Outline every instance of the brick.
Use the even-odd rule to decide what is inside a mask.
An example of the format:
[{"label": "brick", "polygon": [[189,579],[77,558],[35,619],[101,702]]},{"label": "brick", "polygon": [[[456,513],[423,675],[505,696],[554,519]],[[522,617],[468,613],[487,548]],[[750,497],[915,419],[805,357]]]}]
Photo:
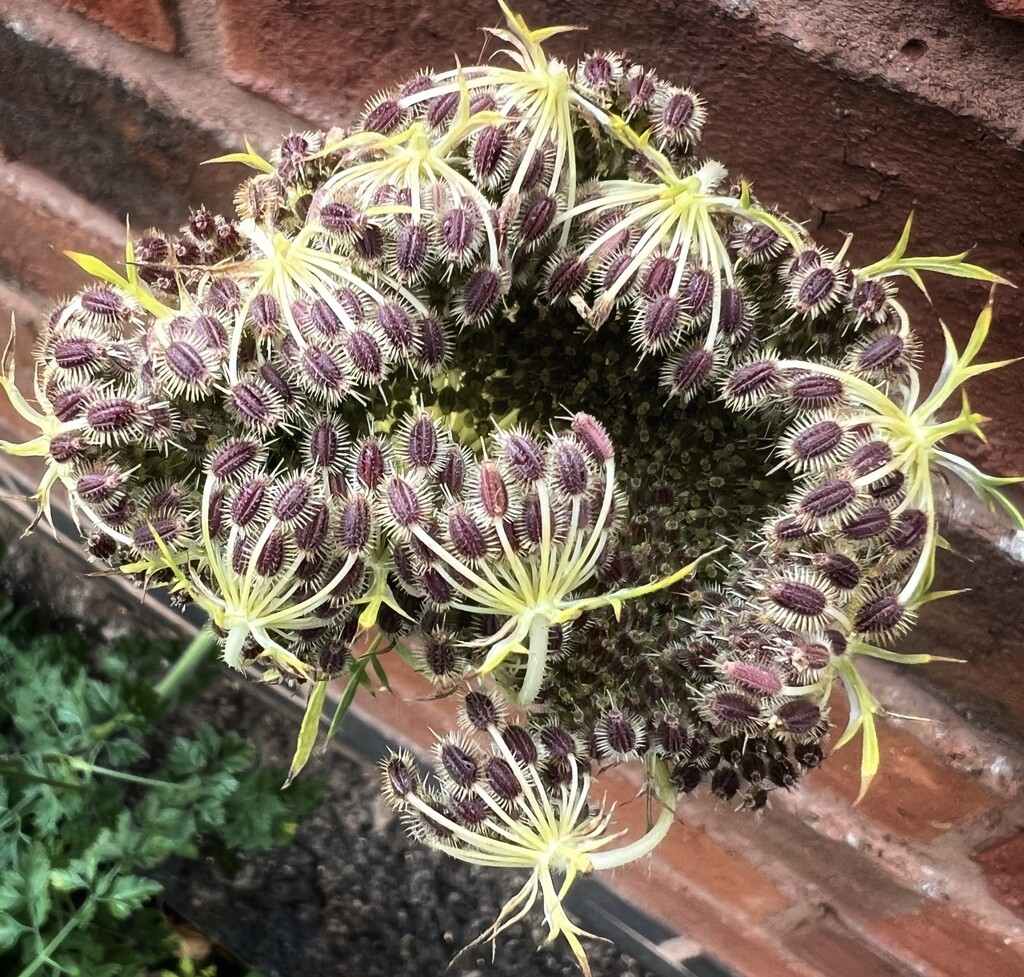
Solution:
[{"label": "brick", "polygon": [[878,938],[899,950],[901,957],[907,960],[911,972],[926,973],[931,977],[1024,977],[1024,942],[1020,938],[981,929],[973,918],[961,909],[933,903],[918,913],[881,918],[870,922],[870,930]]},{"label": "brick", "polygon": [[4,216],[4,233],[0,237],[0,275],[28,292],[32,292],[48,301],[74,291],[83,284],[87,276],[62,252],[75,251],[95,254],[109,263],[123,260],[125,229],[110,215],[70,192],[62,185],[32,167],[0,160],[0,209]]},{"label": "brick", "polygon": [[1024,918],[1024,830],[1015,835],[988,847],[977,853],[975,857],[981,866],[990,888],[995,898],[1018,916]]},{"label": "brick", "polygon": [[785,945],[816,970],[821,977],[904,977],[905,971],[894,963],[891,959],[876,952],[836,914],[826,909],[803,920],[784,937]]},{"label": "brick", "polygon": [[[882,766],[857,811],[907,840],[930,841],[1001,803],[1000,797],[975,779],[955,769],[894,723],[878,719]],[[860,790],[860,737],[833,753],[813,776],[815,789],[828,788],[852,804]],[[836,728],[833,739],[845,728],[847,712],[844,697],[837,694],[833,699],[832,720]]]},{"label": "brick", "polygon": [[995,13],[1000,16],[1012,19],[1024,20],[1024,0],[984,0],[984,3]]},{"label": "brick", "polygon": [[214,136],[187,119],[174,117],[150,101],[144,92],[75,60],[73,55],[35,39],[36,35],[0,22],[0,123],[0,151],[10,158],[29,163],[122,219],[127,212],[139,230],[150,224],[174,228],[186,218],[190,208],[205,202],[211,209],[233,212],[233,191],[244,175],[237,167],[201,166],[201,162],[224,152]]},{"label": "brick", "polygon": [[492,0],[422,4],[419,0],[388,0],[384,3],[347,5],[342,17],[334,0],[301,0],[283,5],[276,0],[218,0],[228,75],[240,84],[290,107],[300,107],[311,97],[332,107],[335,117],[356,110],[364,99],[432,63],[442,70],[452,67],[456,51],[466,64],[477,62],[484,39],[480,27],[495,24],[500,14]]},{"label": "brick", "polygon": [[68,7],[114,30],[125,39],[168,53],[176,51],[178,44],[177,30],[170,5],[162,0],[49,0],[59,6]]}]

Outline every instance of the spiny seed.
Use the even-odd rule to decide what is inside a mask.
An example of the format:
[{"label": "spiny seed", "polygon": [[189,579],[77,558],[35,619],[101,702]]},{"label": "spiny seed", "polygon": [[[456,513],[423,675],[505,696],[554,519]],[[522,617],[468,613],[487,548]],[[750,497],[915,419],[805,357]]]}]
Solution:
[{"label": "spiny seed", "polygon": [[760,716],[760,708],[758,703],[747,696],[737,692],[719,691],[705,698],[705,706],[708,713],[716,723],[727,728],[739,729],[745,727]]},{"label": "spiny seed", "polygon": [[405,452],[409,465],[414,468],[430,468],[438,459],[440,444],[436,422],[427,414],[421,413],[411,426],[406,439]]},{"label": "spiny seed", "polygon": [[489,786],[500,801],[510,803],[516,800],[522,793],[523,789],[519,779],[508,762],[500,757],[491,757],[487,763],[486,774]]},{"label": "spiny seed", "polygon": [[318,215],[319,222],[328,232],[344,236],[349,236],[353,235],[363,228],[365,220],[363,212],[353,204],[343,201],[328,201],[321,206]]},{"label": "spiny seed", "polygon": [[745,662],[731,661],[725,663],[722,668],[723,673],[738,685],[750,691],[767,696],[776,696],[782,691],[782,680],[776,672],[766,666]]},{"label": "spiny seed", "polygon": [[723,335],[730,339],[740,343],[744,342],[748,335],[751,324],[749,313],[743,292],[739,288],[731,287],[721,289],[721,308],[719,322],[719,327]]},{"label": "spiny seed", "polygon": [[349,496],[342,505],[340,526],[340,540],[343,550],[348,553],[363,552],[369,544],[373,529],[371,505],[366,495],[361,492]]},{"label": "spiny seed", "polygon": [[250,315],[261,337],[268,338],[276,334],[282,323],[282,319],[280,307],[274,296],[267,293],[258,293],[252,300],[250,304]]},{"label": "spiny seed", "polygon": [[425,643],[422,652],[423,661],[432,675],[438,678],[446,678],[456,676],[460,671],[460,658],[452,642],[446,638],[428,638]]},{"label": "spiny seed", "polygon": [[226,480],[237,476],[247,470],[260,453],[262,445],[258,442],[251,440],[237,440],[222,446],[215,451],[209,460],[209,471],[217,479]]},{"label": "spiny seed", "polygon": [[464,260],[477,239],[477,231],[481,223],[476,209],[467,205],[448,209],[441,222],[441,243],[444,250],[453,260],[460,262]]},{"label": "spiny seed", "polygon": [[204,314],[197,317],[192,324],[193,333],[211,350],[225,350],[228,340],[227,333],[223,324],[216,316]]},{"label": "spiny seed", "polygon": [[677,716],[667,715],[658,722],[653,731],[653,739],[663,752],[669,754],[680,754],[687,750],[690,739],[689,733],[686,727]]},{"label": "spiny seed", "polygon": [[399,273],[403,278],[408,279],[419,275],[424,269],[428,253],[428,230],[420,223],[409,223],[400,230],[396,242],[395,262]]},{"label": "spiny seed", "polygon": [[463,825],[473,830],[480,830],[491,815],[491,807],[478,795],[468,795],[455,798],[452,803],[452,808],[455,818]]},{"label": "spiny seed", "polygon": [[368,114],[363,123],[363,130],[377,132],[386,135],[394,131],[402,121],[404,113],[397,99],[388,97],[381,100]]},{"label": "spiny seed", "polygon": [[173,375],[184,382],[200,385],[207,385],[211,380],[207,366],[200,352],[192,344],[182,341],[173,341],[165,347],[165,361],[168,368]]},{"label": "spiny seed", "polygon": [[274,407],[274,401],[270,393],[261,386],[251,381],[242,380],[234,384],[231,389],[230,396],[232,405],[239,416],[248,423],[265,427],[273,427],[276,421],[276,413]]},{"label": "spiny seed", "polygon": [[309,511],[309,517],[295,528],[294,535],[296,544],[301,551],[312,552],[317,550],[325,543],[330,527],[330,512],[325,502],[317,502]]},{"label": "spiny seed", "polygon": [[84,311],[97,318],[109,322],[114,322],[124,317],[128,311],[124,301],[114,290],[107,286],[100,285],[88,288],[80,294],[79,299],[81,307]]},{"label": "spiny seed", "polygon": [[493,462],[485,461],[479,468],[478,496],[481,506],[490,519],[502,519],[509,510],[509,497],[507,487],[497,467]]},{"label": "spiny seed", "polygon": [[502,282],[500,274],[493,269],[484,267],[477,270],[470,278],[463,290],[461,301],[462,317],[471,324],[481,324],[495,311],[502,294]]},{"label": "spiny seed", "polygon": [[640,739],[634,726],[620,710],[612,710],[601,715],[596,726],[596,732],[600,742],[612,756],[626,756],[637,750],[640,744]]},{"label": "spiny seed", "polygon": [[885,442],[877,440],[873,440],[862,445],[853,450],[847,459],[847,465],[857,476],[864,476],[883,467],[891,462],[893,455],[891,447]]},{"label": "spiny seed", "polygon": [[670,291],[676,270],[676,262],[665,256],[655,256],[649,263],[642,279],[641,286],[641,293],[645,298],[652,299],[667,295]]},{"label": "spiny seed", "polygon": [[490,181],[498,175],[507,159],[510,141],[510,135],[502,128],[492,126],[481,130],[473,146],[471,161],[473,171],[478,180],[482,182]]},{"label": "spiny seed", "polygon": [[835,271],[829,267],[825,265],[812,269],[803,277],[796,294],[795,308],[799,311],[805,312],[810,310],[826,308],[834,298],[839,283],[839,279]]},{"label": "spiny seed", "polygon": [[736,399],[768,395],[776,390],[780,377],[780,371],[776,361],[768,359],[763,359],[746,364],[735,371],[729,378],[725,386],[725,396]]},{"label": "spiny seed", "polygon": [[867,344],[858,354],[856,358],[856,368],[863,371],[875,371],[888,369],[898,364],[905,355],[906,347],[903,339],[897,334],[891,334],[879,338]]},{"label": "spiny seed", "polygon": [[307,477],[301,476],[292,480],[284,486],[275,498],[272,504],[271,511],[276,518],[283,522],[289,522],[301,517],[312,495],[312,483]]},{"label": "spiny seed", "polygon": [[429,316],[422,321],[421,328],[421,343],[419,358],[424,367],[429,371],[438,370],[443,366],[448,355],[448,340],[445,327],[439,318]]},{"label": "spiny seed", "polygon": [[435,607],[442,608],[447,607],[454,600],[455,592],[450,582],[434,567],[427,567],[420,575],[420,584],[426,597]]},{"label": "spiny seed", "polygon": [[805,699],[795,699],[780,706],[775,713],[781,728],[792,734],[800,735],[805,734],[820,728],[823,722],[823,718],[820,707]]},{"label": "spiny seed", "polygon": [[471,690],[465,694],[462,705],[462,713],[467,723],[475,729],[485,731],[498,725],[501,719],[502,713],[492,696],[484,692],[476,690]]},{"label": "spiny seed", "polygon": [[419,778],[415,770],[409,762],[401,755],[392,755],[388,760],[384,769],[387,791],[390,797],[401,800],[415,793],[419,785]]},{"label": "spiny seed", "polygon": [[346,383],[345,371],[341,364],[340,360],[324,347],[314,345],[310,345],[303,351],[301,361],[304,375],[311,384],[328,392],[339,393],[345,389]]},{"label": "spiny seed", "polygon": [[432,128],[440,128],[448,122],[453,114],[461,96],[460,92],[456,90],[442,94],[429,101],[426,114],[427,124]]},{"label": "spiny seed", "polygon": [[[544,530],[543,509],[539,496],[535,493],[530,493],[524,497],[520,519],[525,538],[533,544],[540,544],[544,537]],[[549,519],[554,523],[553,514],[549,512]]]},{"label": "spiny seed", "polygon": [[446,449],[442,466],[438,476],[438,480],[441,486],[449,491],[454,497],[461,494],[465,485],[467,470],[465,453],[459,446],[452,444]]},{"label": "spiny seed", "polygon": [[789,449],[794,456],[802,461],[816,460],[825,456],[840,444],[844,436],[844,429],[834,421],[826,420],[814,424],[795,437],[790,444]]},{"label": "spiny seed", "polygon": [[594,91],[604,94],[608,92],[611,85],[613,72],[611,63],[607,58],[600,55],[591,55],[584,60],[581,67],[581,72],[583,80],[587,86]]},{"label": "spiny seed", "polygon": [[545,468],[544,458],[540,447],[535,440],[517,432],[510,432],[501,438],[501,448],[510,469],[518,480],[527,484],[532,484],[543,477]]},{"label": "spiny seed", "polygon": [[779,580],[771,583],[765,589],[766,596],[778,606],[800,617],[812,618],[821,615],[826,609],[829,603],[826,594],[816,586],[801,581],[791,580]]},{"label": "spiny seed", "polygon": [[412,318],[403,306],[395,302],[385,302],[378,308],[378,322],[385,336],[395,350],[404,354],[412,353],[415,343],[415,332]]},{"label": "spiny seed", "polygon": [[868,280],[858,284],[854,291],[851,302],[854,312],[863,319],[871,319],[876,317],[883,309],[888,301],[888,293],[883,283],[877,280]]},{"label": "spiny seed", "polygon": [[730,767],[719,767],[712,776],[710,787],[714,796],[724,800],[730,800],[738,793],[741,783],[739,773]]},{"label": "spiny seed", "polygon": [[557,201],[553,196],[543,195],[531,201],[525,209],[520,229],[522,243],[528,246],[535,244],[551,227],[557,211]]},{"label": "spiny seed", "polygon": [[87,386],[81,386],[63,390],[48,396],[56,418],[63,422],[75,420],[80,416],[84,405],[94,392],[94,388]]},{"label": "spiny seed", "polygon": [[265,541],[256,558],[254,565],[255,572],[265,578],[272,577],[279,573],[284,565],[285,557],[285,543],[284,536],[279,530],[275,530]]},{"label": "spiny seed", "polygon": [[502,732],[502,739],[515,759],[522,765],[527,766],[536,763],[539,757],[537,746],[533,738],[525,727],[515,724],[508,724]]},{"label": "spiny seed", "polygon": [[60,464],[68,463],[81,455],[86,448],[86,444],[82,436],[74,432],[64,432],[53,436],[49,442],[49,452],[54,461]]},{"label": "spiny seed", "polygon": [[490,548],[483,529],[464,505],[456,502],[449,510],[447,517],[447,527],[453,550],[462,560],[475,561],[480,560],[487,556]]},{"label": "spiny seed", "polygon": [[98,342],[87,337],[72,336],[61,340],[54,346],[53,357],[56,364],[59,368],[69,370],[91,366],[98,362],[103,353],[103,346]]},{"label": "spiny seed", "polygon": [[899,517],[890,537],[891,544],[898,551],[903,551],[916,549],[926,537],[928,530],[928,517],[925,512],[918,509],[906,509]]},{"label": "spiny seed", "polygon": [[539,735],[540,744],[548,756],[554,758],[567,758],[578,754],[579,748],[575,738],[561,726],[553,724],[542,728]]},{"label": "spiny seed", "polygon": [[314,467],[333,471],[339,467],[344,443],[344,434],[339,424],[330,418],[322,418],[314,425],[310,434],[309,448],[310,458]]},{"label": "spiny seed", "polygon": [[87,503],[92,504],[105,502],[114,496],[121,484],[123,479],[122,474],[112,469],[103,469],[79,475],[75,483],[75,493]]},{"label": "spiny seed", "polygon": [[842,383],[839,379],[828,376],[811,375],[795,380],[789,388],[789,399],[798,407],[804,409],[824,408],[836,405],[843,400],[845,391]]},{"label": "spiny seed", "polygon": [[472,754],[457,743],[445,742],[440,746],[439,755],[440,762],[444,771],[455,785],[463,789],[469,789],[477,783],[481,773],[478,761]]},{"label": "spiny seed", "polygon": [[696,110],[696,104],[692,96],[685,92],[679,90],[668,98],[661,110],[661,116],[662,126],[671,131],[683,131],[693,118]]},{"label": "spiny seed", "polygon": [[816,519],[826,518],[850,507],[857,498],[856,490],[850,481],[838,478],[829,480],[811,489],[802,497],[798,506],[798,511]]},{"label": "spiny seed", "polygon": [[580,412],[574,415],[571,422],[571,427],[583,446],[595,461],[601,464],[614,460],[614,447],[605,427],[590,414]]},{"label": "spiny seed", "polygon": [[885,500],[897,495],[902,491],[906,478],[903,472],[895,470],[873,483],[869,487],[869,492],[874,499]]},{"label": "spiny seed", "polygon": [[871,506],[855,517],[845,522],[842,527],[842,535],[850,540],[861,541],[876,537],[884,533],[891,527],[891,511],[881,506]]},{"label": "spiny seed", "polygon": [[819,553],[812,556],[812,563],[831,585],[841,590],[852,590],[857,587],[860,582],[862,575],[859,565],[852,559],[844,554],[836,553]]},{"label": "spiny seed", "polygon": [[181,533],[182,528],[179,520],[171,517],[163,517],[153,519],[135,529],[132,535],[133,543],[136,548],[145,551],[155,550],[159,547],[157,540],[166,546],[174,542]]},{"label": "spiny seed", "polygon": [[580,290],[587,277],[587,267],[576,255],[567,255],[553,265],[548,275],[548,295],[554,303],[568,298]]},{"label": "spiny seed", "polygon": [[384,242],[383,233],[377,225],[370,224],[363,228],[361,232],[356,238],[354,244],[354,249],[358,258],[368,265],[375,265],[380,259],[384,250]]},{"label": "spiny seed", "polygon": [[402,527],[407,528],[420,522],[424,518],[423,506],[414,488],[404,479],[399,476],[392,476],[388,482],[385,495],[389,511],[397,524]]},{"label": "spiny seed", "polygon": [[233,522],[241,528],[247,527],[259,514],[265,501],[269,478],[265,476],[261,476],[246,483],[239,488],[232,501],[231,508],[231,517]]},{"label": "spiny seed", "polygon": [[682,280],[682,292],[687,313],[696,319],[701,317],[712,308],[716,288],[714,275],[706,269],[699,268],[689,272]]},{"label": "spiny seed", "polygon": [[351,362],[358,372],[371,381],[378,381],[384,378],[384,357],[383,352],[375,336],[366,329],[357,329],[350,332],[345,340],[345,350]]},{"label": "spiny seed", "polygon": [[575,498],[581,497],[586,494],[590,483],[589,473],[583,453],[574,443],[564,438],[557,438],[552,442],[551,449],[552,475],[555,484],[565,495]]},{"label": "spiny seed", "polygon": [[344,327],[338,315],[327,301],[323,299],[317,299],[310,303],[307,312],[309,321],[313,328],[322,336],[331,339],[341,336],[344,332]]},{"label": "spiny seed", "polygon": [[657,91],[657,87],[652,73],[638,69],[635,73],[631,74],[627,81],[627,92],[629,109],[634,112],[648,109],[652,99]]},{"label": "spiny seed", "polygon": [[709,377],[714,365],[713,354],[702,345],[690,348],[679,355],[671,364],[670,378],[672,390],[677,393],[686,395],[698,389]]},{"label": "spiny seed", "polygon": [[95,401],[86,408],[85,415],[87,423],[93,430],[103,433],[118,433],[126,431],[136,425],[146,410],[144,404],[126,397],[110,397]]},{"label": "spiny seed", "polygon": [[357,478],[370,489],[376,488],[382,480],[385,467],[385,456],[380,440],[375,437],[369,437],[362,443],[356,457],[355,470]]},{"label": "spiny seed", "polygon": [[890,632],[899,627],[903,621],[906,610],[897,597],[881,594],[870,599],[860,608],[855,617],[854,627],[857,631],[869,633],[881,633]]},{"label": "spiny seed", "polygon": [[656,351],[671,340],[679,321],[679,306],[677,300],[667,296],[662,296],[649,303],[643,312],[642,326],[643,346]]}]

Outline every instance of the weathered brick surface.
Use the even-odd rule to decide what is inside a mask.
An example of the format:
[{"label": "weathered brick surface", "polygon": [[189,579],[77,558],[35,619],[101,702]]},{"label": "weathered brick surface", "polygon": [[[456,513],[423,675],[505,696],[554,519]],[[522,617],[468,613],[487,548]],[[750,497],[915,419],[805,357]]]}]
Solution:
[{"label": "weathered brick surface", "polygon": [[805,919],[785,936],[785,945],[811,966],[822,977],[904,977],[905,971],[895,962],[876,952],[838,916],[826,910],[822,910]]},{"label": "weathered brick surface", "polygon": [[234,187],[242,176],[235,167],[202,167],[200,162],[223,152],[213,137],[188,121],[172,117],[147,102],[145,94],[76,62],[71,54],[37,43],[8,24],[0,24],[0,149],[6,156],[33,164],[83,196],[121,216],[128,212],[138,228],[150,223],[175,227],[188,215],[189,208],[205,203],[213,209],[230,209]]},{"label": "weathered brick surface", "polygon": [[994,12],[1000,16],[1013,19],[1024,20],[1024,0],[984,0],[985,4]]},{"label": "weathered brick surface", "polygon": [[165,52],[174,52],[177,48],[177,31],[170,0],[49,0],[57,5],[68,7],[111,28],[128,40]]},{"label": "weathered brick surface", "polygon": [[977,854],[976,858],[981,865],[990,887],[997,900],[1024,920],[1024,829],[1013,836],[989,846]]},{"label": "weathered brick surface", "polygon": [[918,913],[875,918],[870,924],[872,935],[900,951],[906,969],[912,972],[927,974],[931,977],[1024,977],[1024,940],[1020,935],[1004,936],[980,928],[971,913],[973,907],[953,908],[933,901]]},{"label": "weathered brick surface", "polygon": [[[903,729],[890,723],[880,727],[881,767],[868,792],[858,807],[858,814],[867,817],[903,838],[919,841],[931,840],[960,824],[997,806],[1003,799],[975,779],[954,768]],[[859,738],[830,755],[828,762],[813,774],[816,788],[829,788],[851,804],[859,792],[861,743]],[[832,718],[838,733],[845,728],[847,712],[844,698],[837,695],[834,699]]]}]

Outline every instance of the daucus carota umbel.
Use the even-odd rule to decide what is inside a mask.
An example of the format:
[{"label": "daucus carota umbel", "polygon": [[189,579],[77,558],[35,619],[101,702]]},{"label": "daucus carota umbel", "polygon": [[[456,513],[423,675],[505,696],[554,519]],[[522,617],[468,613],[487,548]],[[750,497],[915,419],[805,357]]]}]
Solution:
[{"label": "daucus carota umbel", "polygon": [[[462,694],[462,733],[437,734],[435,784],[403,753],[383,762],[384,793],[420,839],[467,862],[527,869],[530,878],[483,937],[492,939],[540,900],[551,937],[564,936],[587,971],[580,930],[561,906],[575,877],[644,856],[669,832],[677,797],[705,785],[717,796],[756,811],[822,759],[830,693],[839,682],[852,703],[843,743],[863,730],[862,789],[879,767],[875,717],[884,711],[857,669],[858,656],[922,663],[888,648],[929,600],[939,539],[932,475],[955,475],[1024,526],[1003,485],[948,449],[950,436],[980,432],[981,418],[966,405],[948,420],[947,402],[973,377],[1004,364],[977,362],[993,313],[986,307],[962,353],[946,333],[946,363],[929,394],[920,391],[917,341],[894,281],[928,272],[999,282],[963,255],[908,258],[909,222],[891,255],[862,268],[816,244],[801,225],[760,202],[718,162],[695,155],[708,114],[702,98],[619,54],[596,51],[572,66],[546,53],[545,41],[569,28],[532,29],[502,4],[507,21],[494,62],[417,75],[374,98],[351,127],[290,135],[266,159],[251,149],[222,158],[256,170],[238,191],[234,218],[197,211],[177,235],[150,231],[127,250],[124,275],[82,254],[72,257],[97,280],[52,313],[38,347],[33,404],[16,388],[9,354],[0,384],[37,437],[2,449],[45,460],[37,501],[48,517],[54,484],[63,483],[94,558],[206,610],[229,665],[261,664],[264,678],[311,682],[310,709],[320,710],[327,677],[384,675],[383,655],[401,642],[441,694]],[[640,763],[651,802],[650,831],[613,847],[612,812],[590,806],[591,780],[605,765]]]}]

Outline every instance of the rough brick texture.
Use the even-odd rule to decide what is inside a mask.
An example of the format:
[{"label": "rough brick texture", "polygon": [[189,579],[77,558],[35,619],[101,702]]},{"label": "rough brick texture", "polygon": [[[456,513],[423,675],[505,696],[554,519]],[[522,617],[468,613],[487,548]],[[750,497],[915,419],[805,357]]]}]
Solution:
[{"label": "rough brick texture", "polygon": [[125,39],[165,52],[174,52],[177,47],[177,32],[169,0],[50,0],[60,6],[68,7],[113,29]]},{"label": "rough brick texture", "polygon": [[[670,841],[653,860],[614,872],[613,886],[685,937],[663,947],[666,956],[692,945],[748,977],[1024,977],[1024,623],[1012,600],[1024,581],[1024,543],[972,503],[955,500],[941,587],[972,587],[971,596],[929,605],[906,649],[969,658],[969,665],[869,669],[883,706],[934,721],[881,723],[883,768],[866,799],[855,808],[859,743],[833,756],[792,796],[778,792],[762,816],[737,815],[707,796],[683,800]],[[251,137],[263,149],[287,129],[352,120],[364,98],[427,64],[439,69],[480,59],[485,27],[500,24],[492,0],[339,4],[332,0],[75,0],[30,5],[24,0],[0,0],[0,286],[0,317],[14,311],[29,335],[51,298],[77,288],[82,277],[60,252],[84,249],[118,262],[127,212],[134,228],[177,225],[200,203],[226,211],[243,170],[198,165]],[[779,0],[695,0],[689,4],[525,0],[518,6],[531,24],[589,22],[591,30],[553,42],[566,59],[589,47],[621,49],[703,92],[711,110],[704,151],[752,178],[762,199],[780,204],[833,246],[853,231],[852,260],[865,263],[889,252],[909,211],[916,210],[914,250],[941,254],[974,245],[976,261],[1019,280],[1024,244],[1024,25],[997,18],[976,0],[829,0],[818,5]],[[995,470],[1024,472],[1024,425],[1020,424],[1019,392],[1024,366],[986,376],[971,398],[975,409],[993,416],[989,445],[971,449],[973,459]],[[359,706],[386,734],[402,740],[411,728],[445,728],[452,699],[423,700],[430,687],[401,668],[392,673],[394,694],[364,700]],[[962,344],[986,296],[985,287],[930,280],[932,299]],[[1024,353],[1024,294],[1001,288],[990,348],[992,359]],[[613,770],[600,779],[622,827],[641,831],[646,813],[634,779]],[[934,351],[939,328],[929,303],[906,290],[911,314]],[[3,408],[0,436],[29,433]],[[18,370],[30,369],[30,341],[17,348]],[[1011,15],[1020,3],[987,0],[1000,13]]]},{"label": "rough brick texture", "polygon": [[1013,19],[1024,20],[1024,0],[984,0],[987,6],[994,12],[1000,16]]}]

